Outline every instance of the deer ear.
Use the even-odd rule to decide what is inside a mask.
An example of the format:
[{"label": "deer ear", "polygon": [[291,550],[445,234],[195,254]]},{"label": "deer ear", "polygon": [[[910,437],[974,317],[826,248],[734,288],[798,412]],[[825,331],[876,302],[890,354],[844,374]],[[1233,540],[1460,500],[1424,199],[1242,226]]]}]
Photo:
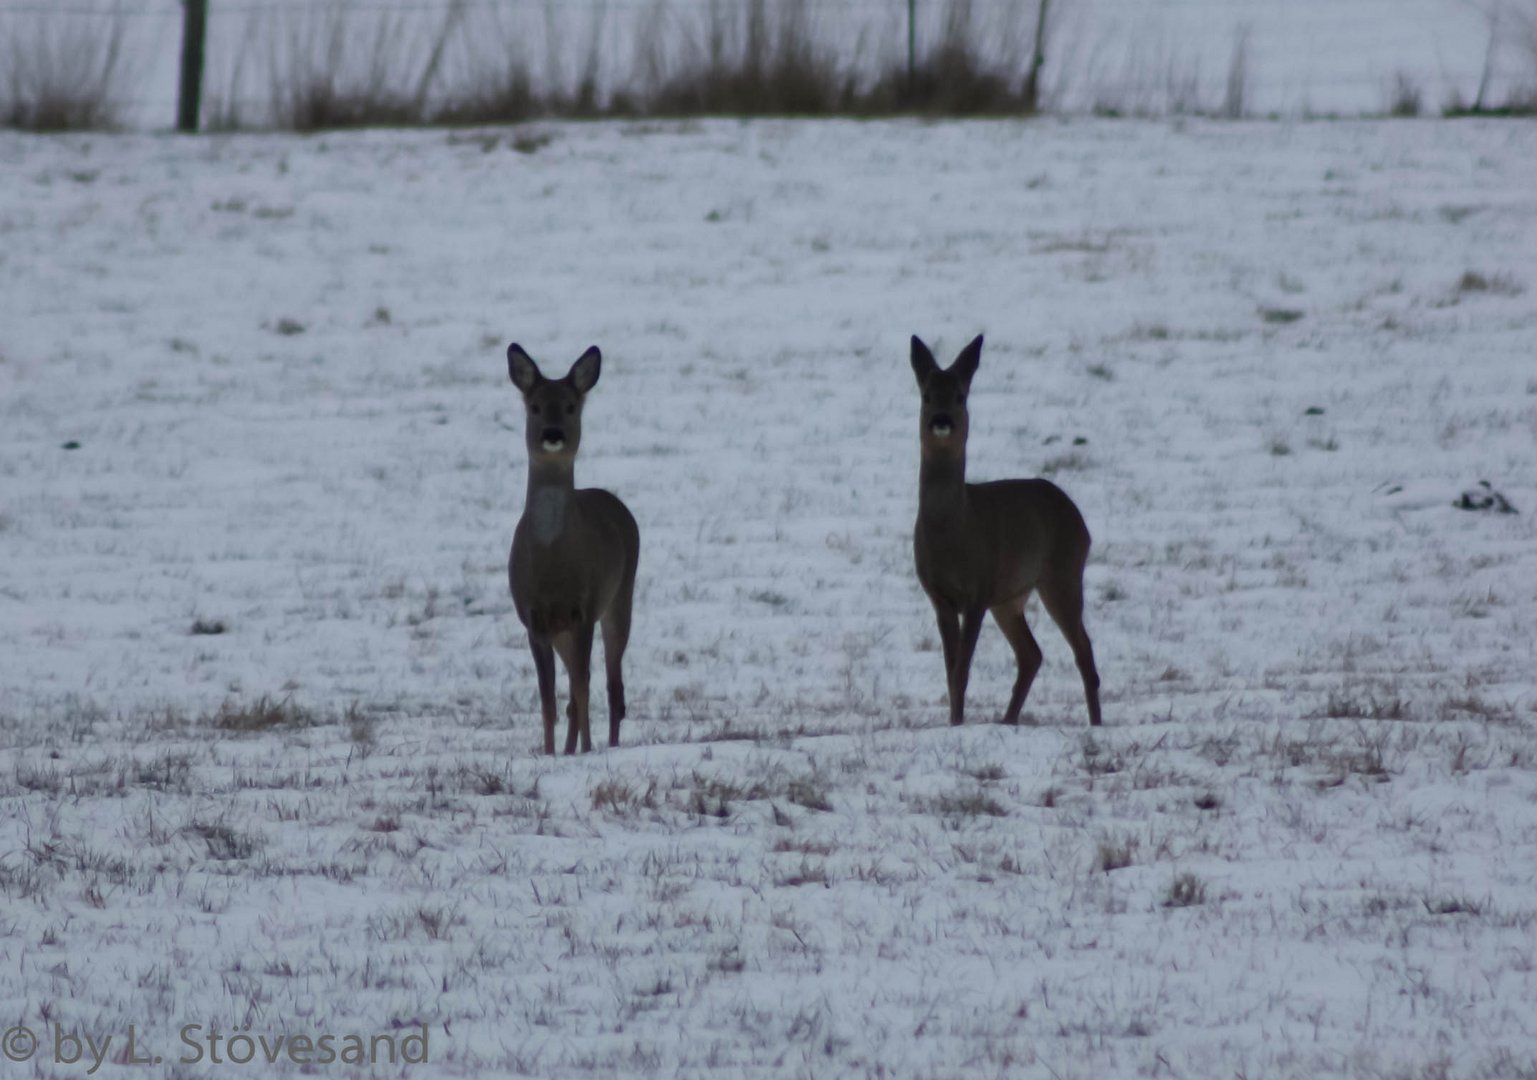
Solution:
[{"label": "deer ear", "polygon": [[960,353],[948,371],[969,383],[978,369],[983,342],[983,335],[978,334]]},{"label": "deer ear", "polygon": [[915,334],[911,339],[911,365],[918,383],[921,388],[938,369],[937,364],[928,346]]},{"label": "deer ear", "polygon": [[598,381],[601,368],[601,353],[597,346],[592,346],[586,350],[573,366],[568,376],[573,386],[579,393],[586,394]]},{"label": "deer ear", "polygon": [[507,353],[510,380],[526,395],[543,379],[535,363],[517,342],[509,345]]}]

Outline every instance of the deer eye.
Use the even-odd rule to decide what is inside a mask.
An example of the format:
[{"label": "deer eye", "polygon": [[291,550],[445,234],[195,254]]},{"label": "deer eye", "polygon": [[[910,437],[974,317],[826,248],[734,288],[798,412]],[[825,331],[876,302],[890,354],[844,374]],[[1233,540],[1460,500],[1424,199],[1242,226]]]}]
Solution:
[{"label": "deer eye", "polygon": [[574,405],[568,403],[565,407],[565,411],[566,415],[571,415],[575,413]]},{"label": "deer eye", "polygon": [[535,404],[530,406],[530,410],[533,415],[540,415],[541,409],[539,405]]}]

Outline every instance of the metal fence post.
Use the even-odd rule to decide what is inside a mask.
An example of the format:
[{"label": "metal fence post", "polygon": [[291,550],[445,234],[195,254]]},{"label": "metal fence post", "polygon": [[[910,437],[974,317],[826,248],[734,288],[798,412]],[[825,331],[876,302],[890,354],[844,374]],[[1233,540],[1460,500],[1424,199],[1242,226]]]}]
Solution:
[{"label": "metal fence post", "polygon": [[908,0],[907,76],[909,92],[912,92],[916,71],[916,6],[917,0]]},{"label": "metal fence post", "polygon": [[184,20],[178,105],[177,128],[180,132],[195,133],[198,129],[204,61],[208,0],[183,0]]}]

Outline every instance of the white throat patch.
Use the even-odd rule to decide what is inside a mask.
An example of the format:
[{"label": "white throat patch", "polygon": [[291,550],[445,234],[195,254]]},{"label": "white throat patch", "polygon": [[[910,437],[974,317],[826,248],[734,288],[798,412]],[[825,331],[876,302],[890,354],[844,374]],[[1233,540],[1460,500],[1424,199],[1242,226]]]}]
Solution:
[{"label": "white throat patch", "polygon": [[533,539],[543,545],[553,544],[561,535],[569,493],[563,490],[541,490],[535,492],[527,509]]}]

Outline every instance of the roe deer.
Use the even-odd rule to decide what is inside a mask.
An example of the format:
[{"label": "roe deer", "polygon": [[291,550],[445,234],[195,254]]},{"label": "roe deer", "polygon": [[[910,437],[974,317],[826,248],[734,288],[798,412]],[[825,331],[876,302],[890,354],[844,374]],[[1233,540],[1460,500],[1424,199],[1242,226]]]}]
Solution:
[{"label": "roe deer", "polygon": [[558,652],[569,677],[568,727],[564,752],[575,753],[579,737],[584,752],[592,749],[589,721],[589,677],[595,624],[601,623],[607,679],[610,747],[618,745],[620,724],[626,713],[621,663],[628,639],[639,550],[639,527],[622,501],[607,490],[574,488],[574,461],[579,447],[583,401],[600,376],[601,355],[597,347],[588,348],[563,379],[549,380],[516,342],[507,351],[510,378],[524,396],[529,480],[524,510],[515,530],[509,560],[509,582],[515,609],[527,632],[536,670],[543,720],[545,753],[553,754],[557,714],[554,657]]},{"label": "roe deer", "polygon": [[1099,684],[1091,643],[1083,624],[1082,576],[1092,540],[1079,510],[1065,493],[1045,479],[1022,479],[966,484],[967,394],[979,364],[983,339],[980,335],[967,345],[948,369],[940,370],[927,346],[915,335],[911,342],[911,363],[922,393],[919,506],[914,539],[917,576],[935,608],[946,668],[951,725],[962,724],[969,673],[984,614],[989,610],[1015,652],[1018,672],[1003,723],[1014,725],[1043,657],[1024,617],[1024,605],[1033,589],[1072,647],[1085,690],[1091,725],[1100,725]]}]

